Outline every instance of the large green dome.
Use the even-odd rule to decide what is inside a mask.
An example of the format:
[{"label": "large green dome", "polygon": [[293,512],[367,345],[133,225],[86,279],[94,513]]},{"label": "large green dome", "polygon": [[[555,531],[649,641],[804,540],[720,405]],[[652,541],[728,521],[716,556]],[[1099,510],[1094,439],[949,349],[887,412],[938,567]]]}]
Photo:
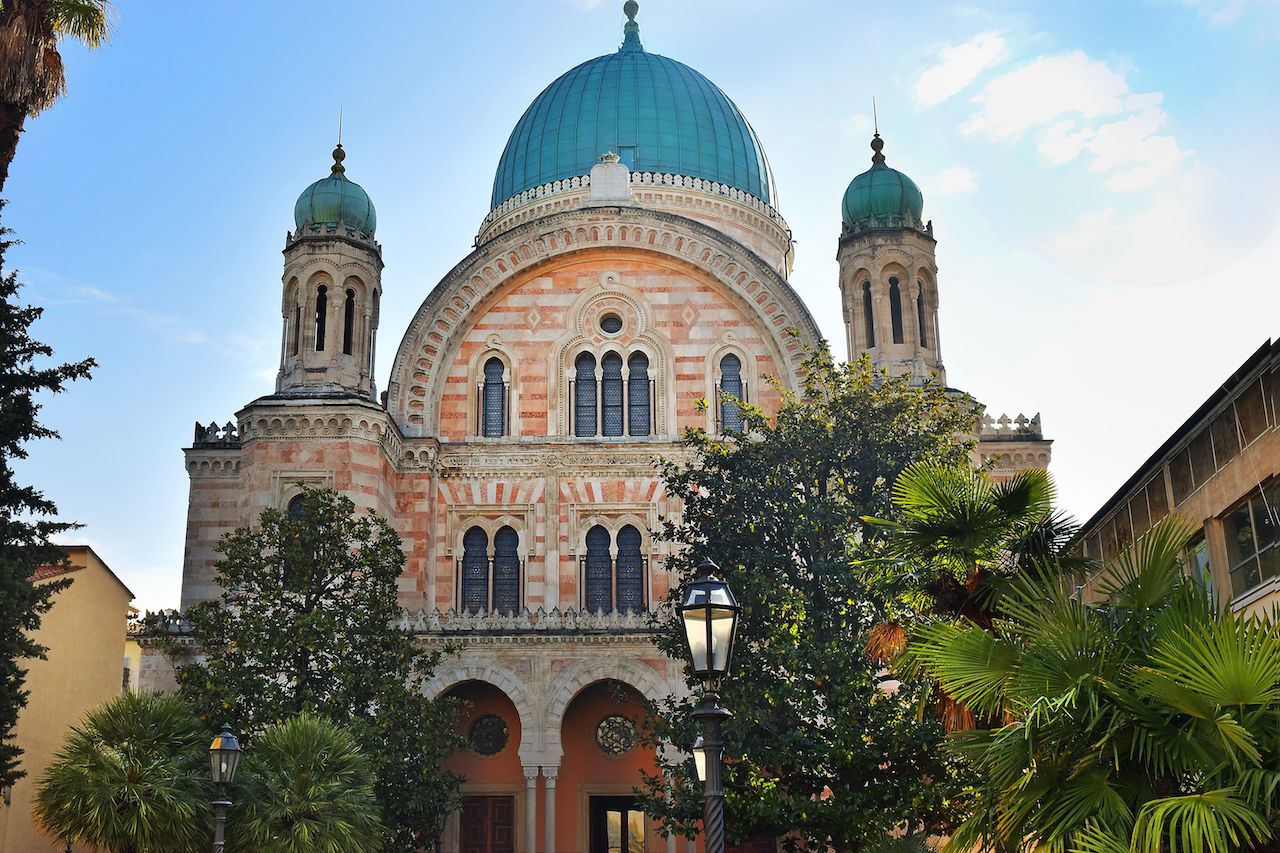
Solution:
[{"label": "large green dome", "polygon": [[917,227],[922,223],[923,196],[917,185],[905,174],[886,166],[882,151],[884,143],[876,132],[871,145],[874,151],[872,168],[854,178],[846,190],[842,204],[842,219],[846,229],[886,227]]},{"label": "large green dome", "polygon": [[363,188],[345,177],[345,169],[342,164],[345,154],[340,143],[333,152],[334,162],[330,176],[314,182],[302,192],[295,205],[294,217],[297,230],[301,233],[307,226],[321,224],[334,227],[341,223],[372,236],[376,229],[376,211],[370,198]]},{"label": "large green dome", "polygon": [[527,189],[558,180],[588,175],[603,153],[614,151],[631,171],[669,173],[719,182],[773,204],[770,170],[758,138],[740,111],[715,84],[683,63],[643,50],[634,16],[637,6],[628,2],[623,44],[616,53],[600,56],[571,69],[549,85],[530,105],[513,130],[497,167],[492,196],[493,207]]}]

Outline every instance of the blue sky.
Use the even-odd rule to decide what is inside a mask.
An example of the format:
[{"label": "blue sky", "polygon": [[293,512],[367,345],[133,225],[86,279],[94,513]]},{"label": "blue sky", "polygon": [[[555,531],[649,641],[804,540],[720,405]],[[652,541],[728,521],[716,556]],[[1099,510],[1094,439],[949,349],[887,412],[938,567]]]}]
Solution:
[{"label": "blue sky", "polygon": [[[709,76],[739,105],[761,138],[775,173],[780,206],[798,241],[793,283],[828,337],[843,347],[834,261],[842,190],[869,163],[870,103],[875,94],[889,163],[917,180],[938,240],[941,346],[950,381],[986,402],[993,413],[1041,412],[1064,508],[1086,518],[1244,358],[1280,328],[1280,168],[1280,7],[1275,0],[1166,0],[1052,3],[872,3],[758,0],[643,0],[638,20],[646,49],[679,59]],[[327,172],[341,106],[349,174],[376,202],[386,270],[378,373],[381,387],[403,331],[430,288],[468,251],[487,206],[494,168],[511,127],[539,90],[570,66],[618,47],[623,19],[620,0],[455,3],[203,2],[121,0],[111,45],[94,52],[66,48],[70,96],[28,124],[8,184],[6,222],[26,242],[9,254],[47,314],[36,330],[65,360],[93,355],[101,364],[93,380],[48,403],[43,417],[64,439],[37,444],[21,471],[85,527],[71,538],[92,544],[149,608],[177,605],[188,485],[179,448],[190,444],[193,421],[227,420],[246,402],[272,390],[278,355],[281,251],[297,193]]]}]

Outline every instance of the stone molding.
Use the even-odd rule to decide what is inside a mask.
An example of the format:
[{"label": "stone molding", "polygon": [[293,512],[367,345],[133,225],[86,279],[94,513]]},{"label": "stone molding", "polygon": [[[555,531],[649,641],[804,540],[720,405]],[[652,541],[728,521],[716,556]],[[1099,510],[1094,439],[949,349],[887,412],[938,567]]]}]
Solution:
[{"label": "stone molding", "polygon": [[568,635],[579,639],[588,634],[618,635],[625,634],[648,634],[652,632],[649,611],[621,613],[617,611],[609,612],[554,608],[549,612],[540,607],[535,612],[525,608],[517,613],[484,612],[424,610],[412,614],[405,612],[400,623],[401,627],[421,635],[515,635],[547,634]]},{"label": "stone molding", "polygon": [[[406,436],[423,436],[438,427],[439,387],[453,354],[479,306],[516,277],[559,257],[595,248],[633,249],[694,266],[721,284],[758,318],[760,327],[781,358],[780,368],[788,385],[794,385],[805,344],[816,344],[822,336],[808,311],[790,284],[750,249],[707,225],[678,215],[629,206],[589,208],[548,216],[505,233],[502,240],[485,244],[451,270],[424,300],[411,322],[393,362],[388,390],[388,409]],[[797,329],[799,337],[788,335],[788,329]]]},{"label": "stone molding", "polygon": [[184,450],[185,466],[191,479],[221,479],[226,480],[239,478],[240,469],[240,450],[237,446],[228,448],[192,448]]}]

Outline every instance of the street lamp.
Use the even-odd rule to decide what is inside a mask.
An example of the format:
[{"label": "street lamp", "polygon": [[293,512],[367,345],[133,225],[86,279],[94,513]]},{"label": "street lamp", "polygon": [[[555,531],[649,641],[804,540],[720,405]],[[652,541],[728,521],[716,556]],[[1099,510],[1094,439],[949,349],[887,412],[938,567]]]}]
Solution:
[{"label": "street lamp", "polygon": [[678,611],[684,627],[694,674],[704,685],[703,701],[691,715],[702,723],[701,744],[695,744],[694,755],[699,777],[704,783],[704,833],[706,853],[723,853],[725,838],[723,804],[721,722],[732,715],[719,705],[719,689],[730,668],[738,621],[741,609],[726,582],[718,577],[719,568],[710,560],[704,560],[698,567],[698,576],[689,586]]},{"label": "street lamp", "polygon": [[242,752],[241,748],[229,725],[224,723],[221,733],[215,736],[209,749],[212,778],[217,788],[217,798],[214,802],[215,818],[214,853],[224,853],[224,833],[227,810],[231,804],[225,788],[233,782]]}]

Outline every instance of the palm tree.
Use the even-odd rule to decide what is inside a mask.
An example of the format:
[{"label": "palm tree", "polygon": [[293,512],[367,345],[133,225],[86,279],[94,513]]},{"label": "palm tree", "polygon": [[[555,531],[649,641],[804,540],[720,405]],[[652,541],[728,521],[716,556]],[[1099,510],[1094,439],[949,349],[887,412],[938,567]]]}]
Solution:
[{"label": "palm tree", "polygon": [[382,849],[384,828],[380,818],[372,765],[348,732],[325,719],[304,714],[264,731],[245,753],[242,782],[238,782],[233,811],[229,821],[230,849],[251,850],[260,853],[365,853]]},{"label": "palm tree", "polygon": [[62,59],[58,49],[60,38],[71,37],[91,47],[102,45],[109,33],[109,0],[5,0],[0,6],[0,191],[4,186],[26,118],[36,115],[59,99],[66,91],[66,79]]},{"label": "palm tree", "polygon": [[948,747],[974,765],[981,780],[973,813],[951,840],[948,850],[1108,853],[1182,851],[1209,853],[1258,849],[1274,836],[1280,809],[1280,632],[1271,622],[1240,619],[1217,608],[1209,591],[1184,572],[1181,555],[1192,531],[1188,523],[1171,516],[1158,523],[1107,568],[1099,585],[1099,603],[1084,603],[1060,573],[1031,570],[1009,580],[1000,598],[1000,615],[990,627],[966,619],[928,623],[910,633],[907,656],[952,695],[979,714],[1005,721],[1000,727],[954,733]]},{"label": "palm tree", "polygon": [[209,736],[185,704],[175,697],[127,693],[90,712],[82,723],[74,728],[38,783],[34,811],[39,826],[52,837],[80,842],[117,853],[177,853],[202,849],[212,833],[212,793],[206,754]]}]

